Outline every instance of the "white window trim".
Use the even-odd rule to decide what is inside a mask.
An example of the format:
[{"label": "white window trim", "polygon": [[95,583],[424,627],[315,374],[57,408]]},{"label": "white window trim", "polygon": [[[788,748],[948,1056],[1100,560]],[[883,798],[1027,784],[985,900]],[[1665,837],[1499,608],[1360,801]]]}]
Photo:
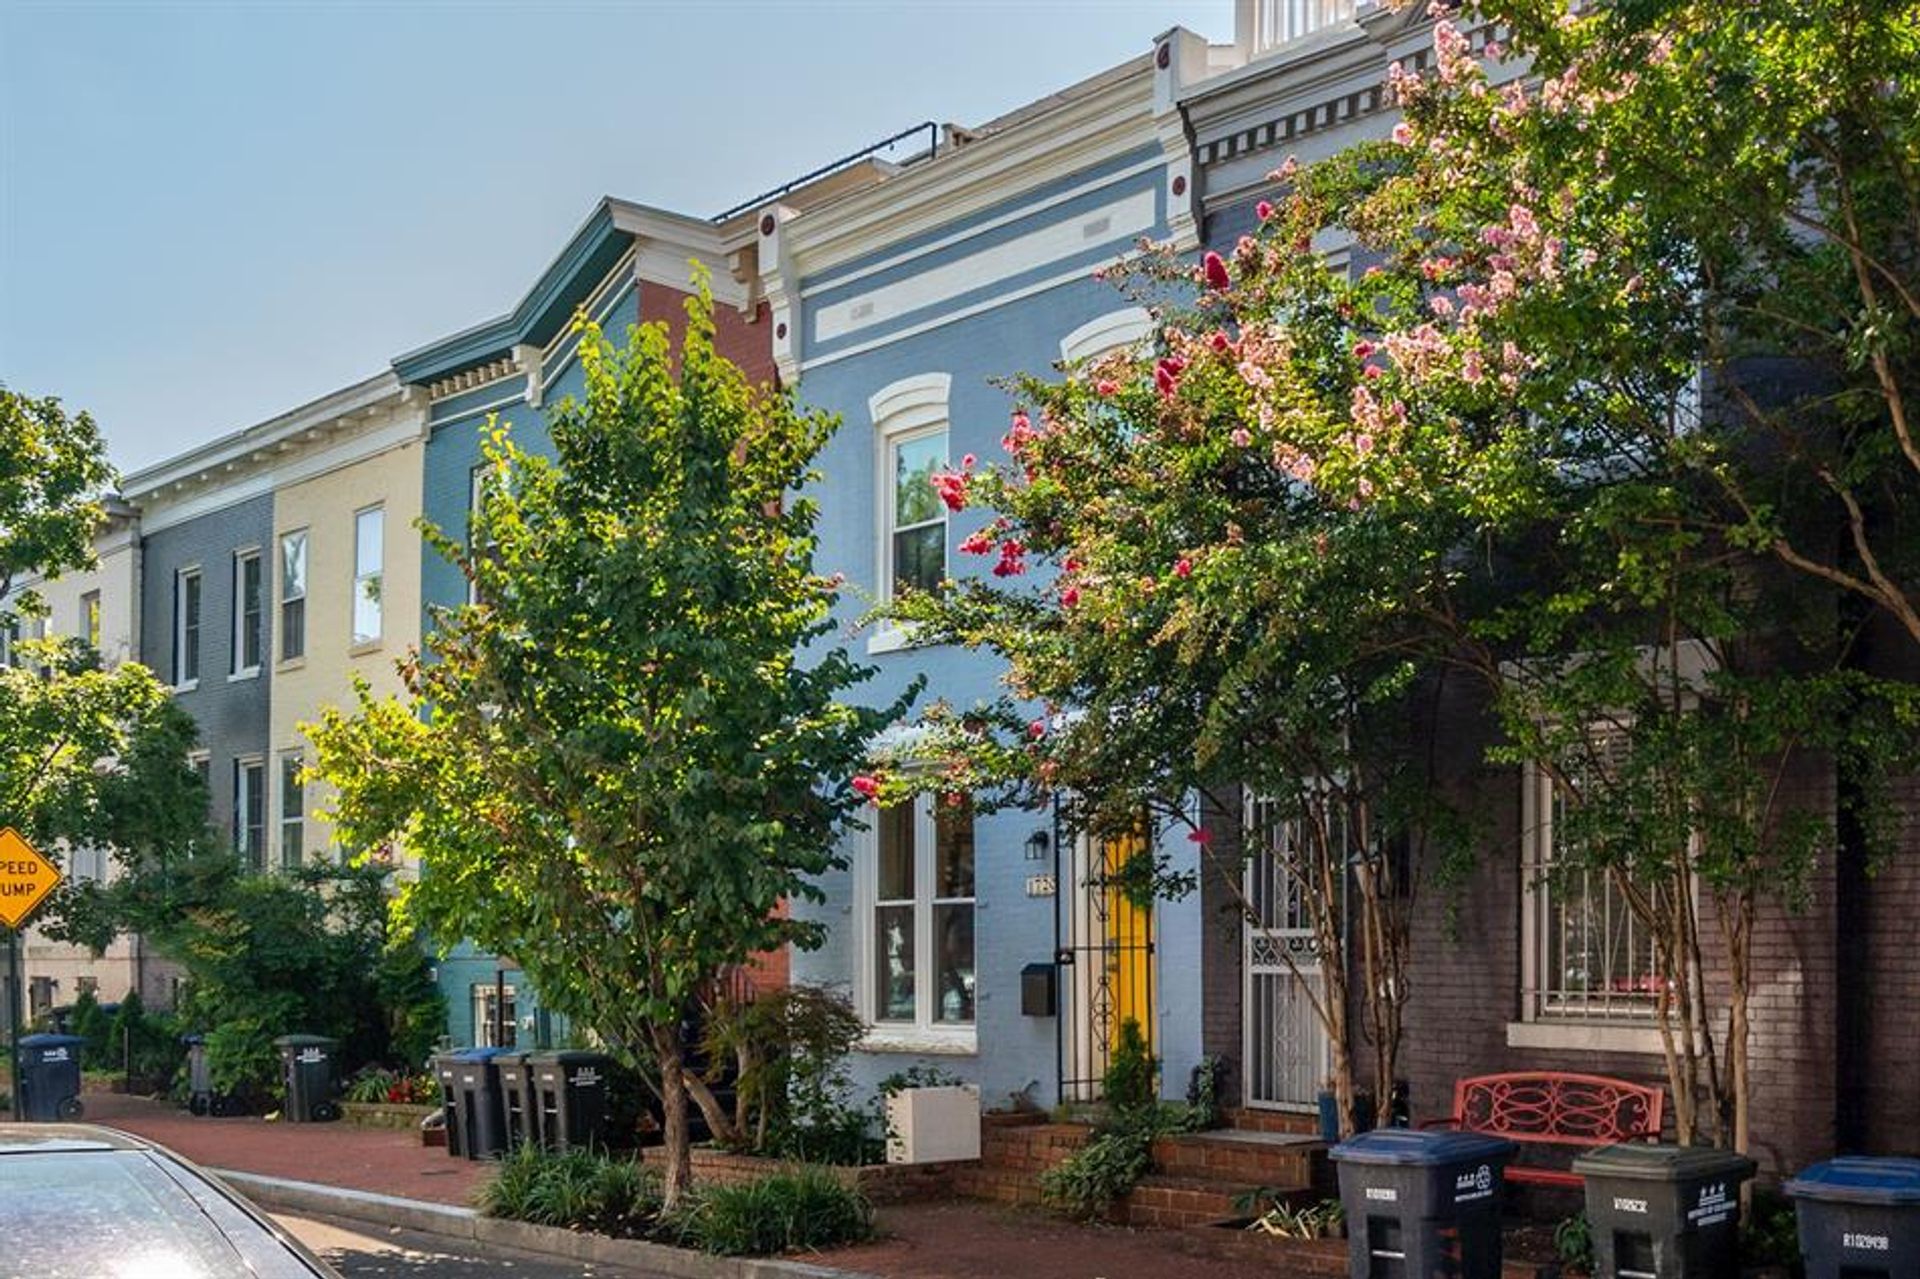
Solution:
[{"label": "white window trim", "polygon": [[[938,432],[947,433],[951,450],[950,394],[952,378],[947,372],[917,374],[889,384],[869,397],[869,408],[875,429],[875,598],[883,603],[893,599],[892,537],[894,492],[892,453],[900,444]],[[912,627],[882,622],[866,641],[869,654],[890,652],[913,646],[917,640]]]},{"label": "white window trim", "polygon": [[307,820],[306,786],[301,785],[301,812],[298,818],[289,818],[285,811],[287,784],[285,768],[288,760],[295,760],[304,768],[304,753],[299,747],[281,750],[276,756],[277,765],[271,785],[274,793],[271,799],[273,816],[271,839],[274,846],[271,851],[273,863],[277,868],[286,868],[286,836],[288,828],[296,825],[300,828],[302,848],[301,859],[303,864],[308,858],[305,835]]},{"label": "white window trim", "polygon": [[[262,549],[258,546],[235,548],[231,557],[232,614],[230,621],[230,659],[229,682],[257,678],[271,638],[267,625],[268,587],[265,577],[266,566]],[[261,575],[260,626],[260,662],[243,666],[243,630],[245,623],[242,576],[244,563],[249,559],[257,561]]]},{"label": "white window trim", "polygon": [[877,902],[880,828],[877,811],[857,838],[859,843],[854,860],[855,898],[855,969],[853,987],[857,1012],[868,1029],[858,1049],[870,1052],[904,1052],[970,1056],[978,1051],[980,953],[977,928],[981,905],[979,875],[979,830],[976,813],[974,906],[976,930],[975,953],[976,994],[975,1019],[972,1023],[944,1023],[934,1020],[931,990],[937,965],[933,936],[934,898],[931,894],[935,868],[935,795],[918,795],[911,801],[916,807],[915,921],[916,1015],[914,1023],[875,1021],[877,949],[873,924]]},{"label": "white window trim", "polygon": [[[275,632],[272,638],[282,651],[277,661],[284,664],[303,663],[306,658],[311,608],[303,610],[300,653],[290,657],[283,654],[288,629],[285,622],[285,607],[296,600],[304,604],[310,601],[312,582],[312,538],[310,526],[302,526],[282,531],[275,540],[276,557],[273,567],[273,615],[276,620]],[[290,597],[285,594],[285,552],[288,539],[299,535],[305,538],[303,573],[306,580],[300,595]]]},{"label": "white window trim", "polygon": [[171,674],[174,680],[173,688],[176,693],[194,691],[199,685],[199,670],[190,678],[185,678],[186,636],[186,599],[185,582],[189,577],[199,580],[199,613],[194,628],[200,641],[199,666],[205,666],[205,580],[201,565],[196,563],[176,569],[174,575],[173,619],[174,647]]},{"label": "white window trim", "polygon": [[[379,647],[384,641],[386,600],[385,591],[386,544],[385,505],[383,501],[355,509],[353,516],[353,557],[350,565],[352,592],[349,599],[348,624],[350,652],[362,653]],[[379,613],[379,630],[370,637],[361,637],[355,633],[355,620],[361,596],[362,584],[367,578],[360,571],[360,522],[363,516],[376,511],[381,515],[380,560],[377,572],[381,593],[378,603]]]},{"label": "white window trim", "polygon": [[[268,844],[271,840],[273,822],[270,807],[272,785],[266,756],[256,753],[236,756],[232,762],[233,774],[232,813],[233,826],[230,843],[235,855],[242,858],[248,869],[263,870],[270,869]],[[242,850],[239,837],[245,828],[245,807],[241,802],[241,780],[246,770],[253,767],[260,768],[261,802],[261,846],[257,851],[257,866],[253,849]]]},{"label": "white window trim", "polygon": [[1107,313],[1077,327],[1060,340],[1061,359],[1063,363],[1073,363],[1098,357],[1118,349],[1143,343],[1153,333],[1153,319],[1145,308],[1136,306]]}]

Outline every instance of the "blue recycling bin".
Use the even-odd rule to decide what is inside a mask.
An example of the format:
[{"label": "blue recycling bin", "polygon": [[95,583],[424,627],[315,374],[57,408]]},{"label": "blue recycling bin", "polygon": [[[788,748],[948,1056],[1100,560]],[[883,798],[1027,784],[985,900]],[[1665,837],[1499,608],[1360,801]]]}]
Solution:
[{"label": "blue recycling bin", "polygon": [[1445,1275],[1452,1279],[1500,1279],[1503,1247],[1500,1224],[1505,1168],[1519,1150],[1515,1142],[1478,1133],[1389,1128],[1363,1133],[1332,1148],[1329,1155],[1336,1164],[1349,1239],[1349,1274],[1355,1279],[1396,1279]]},{"label": "blue recycling bin", "polygon": [[1920,1274],[1920,1159],[1887,1157],[1842,1157],[1811,1166],[1787,1183],[1784,1190],[1795,1203],[1800,1247],[1807,1279],[1907,1279]]},{"label": "blue recycling bin", "polygon": [[25,1036],[18,1041],[16,1063],[20,1118],[31,1123],[78,1119],[82,1116],[81,1087],[81,1053],[86,1041],[82,1036],[42,1033]]}]

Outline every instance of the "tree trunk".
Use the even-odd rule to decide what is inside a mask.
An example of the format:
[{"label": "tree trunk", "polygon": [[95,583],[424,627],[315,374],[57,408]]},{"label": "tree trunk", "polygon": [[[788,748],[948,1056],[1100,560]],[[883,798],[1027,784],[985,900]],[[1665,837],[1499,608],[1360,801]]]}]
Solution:
[{"label": "tree trunk", "polygon": [[682,1072],[686,1088],[706,1119],[715,1141],[724,1146],[740,1146],[743,1134],[741,1124],[722,1107],[705,1080],[698,1073]]},{"label": "tree trunk", "polygon": [[663,1185],[663,1205],[667,1210],[676,1207],[691,1188],[690,1133],[687,1117],[688,1092],[681,1029],[677,1022],[660,1021],[649,1028],[660,1076],[663,1111],[663,1147],[665,1158]]}]

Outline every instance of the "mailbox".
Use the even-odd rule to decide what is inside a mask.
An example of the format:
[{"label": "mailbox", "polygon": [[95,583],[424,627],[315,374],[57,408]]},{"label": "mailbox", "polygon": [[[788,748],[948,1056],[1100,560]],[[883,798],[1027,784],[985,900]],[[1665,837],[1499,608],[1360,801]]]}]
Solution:
[{"label": "mailbox", "polygon": [[1047,962],[1025,964],[1021,973],[1021,1011],[1024,1016],[1037,1017],[1050,1017],[1056,1015],[1057,968],[1055,964]]}]

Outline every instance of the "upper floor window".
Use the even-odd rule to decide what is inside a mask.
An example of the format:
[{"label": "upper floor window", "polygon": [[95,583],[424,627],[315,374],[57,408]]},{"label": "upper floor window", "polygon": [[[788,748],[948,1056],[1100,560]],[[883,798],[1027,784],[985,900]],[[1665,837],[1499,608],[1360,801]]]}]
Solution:
[{"label": "upper floor window", "polygon": [[381,637],[384,540],[384,509],[376,506],[356,512],[352,620],[352,640],[355,645],[377,642]]},{"label": "upper floor window", "polygon": [[1067,363],[1094,359],[1120,349],[1140,347],[1152,336],[1153,320],[1146,308],[1135,306],[1104,314],[1076,328],[1060,340],[1061,360]]},{"label": "upper floor window", "polygon": [[878,587],[881,598],[894,598],[908,591],[935,591],[946,578],[947,517],[931,479],[948,466],[948,397],[951,375],[940,373],[914,376],[889,385],[869,399],[879,437],[881,543]]},{"label": "upper floor window", "polygon": [[283,534],[280,539],[280,625],[281,661],[290,660],[304,656],[305,608],[307,594],[309,533],[302,529]]},{"label": "upper floor window", "polygon": [[[1652,929],[1639,917],[1628,897],[1621,870],[1590,864],[1566,830],[1566,815],[1577,801],[1580,778],[1557,779],[1538,767],[1526,771],[1526,838],[1523,870],[1526,905],[1524,971],[1527,1020],[1554,1019],[1607,1022],[1652,1019],[1663,984]],[[1614,752],[1625,749],[1625,736],[1613,730],[1595,729],[1596,746],[1583,768],[1604,769]]]},{"label": "upper floor window", "polygon": [[198,683],[201,665],[202,578],[198,567],[177,571],[175,578],[174,601],[174,649],[173,682],[178,687],[192,687]]},{"label": "upper floor window", "polygon": [[97,653],[100,649],[102,638],[101,592],[94,591],[84,594],[81,598],[80,613],[80,636],[89,647]]},{"label": "upper floor window", "polygon": [[258,549],[235,553],[234,559],[233,613],[234,629],[231,674],[246,675],[257,673],[262,661],[264,644],[263,585],[262,557]]},{"label": "upper floor window", "polygon": [[974,811],[962,796],[920,796],[915,801],[881,810],[874,825],[873,858],[867,869],[871,912],[868,950],[872,966],[870,1020],[929,1029],[970,1027],[976,1018]]}]

